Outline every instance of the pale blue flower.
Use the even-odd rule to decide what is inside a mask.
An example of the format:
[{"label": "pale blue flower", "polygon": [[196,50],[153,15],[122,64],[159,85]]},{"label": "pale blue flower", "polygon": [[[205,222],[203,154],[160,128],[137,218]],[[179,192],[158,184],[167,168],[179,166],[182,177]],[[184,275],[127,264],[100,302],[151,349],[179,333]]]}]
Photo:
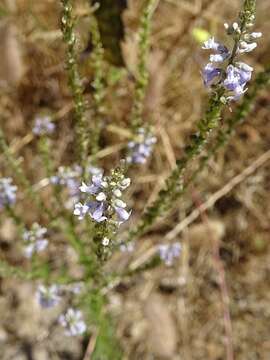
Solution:
[{"label": "pale blue flower", "polygon": [[156,138],[151,132],[147,131],[143,128],[139,128],[135,137],[133,141],[128,142],[128,148],[129,150],[127,158],[127,162],[137,164],[144,164],[150,156],[153,150],[153,146],[156,142],[157,140]]},{"label": "pale blue flower", "polygon": [[125,208],[126,208],[126,203],[119,199],[116,199],[113,203],[113,205],[112,205],[117,215],[120,224],[128,220],[131,214],[131,210],[129,213]]},{"label": "pale blue flower", "polygon": [[80,203],[75,204],[74,213],[73,211],[74,215],[78,216],[79,221],[80,220],[84,219],[84,218],[87,213],[89,208],[88,207],[86,204],[83,204],[79,202]]},{"label": "pale blue flower", "polygon": [[76,336],[84,334],[87,328],[85,323],[83,319],[82,313],[80,310],[72,309],[74,308],[69,308],[66,312],[65,314],[60,315],[59,319],[59,323],[66,329],[64,333],[68,336]]},{"label": "pale blue flower", "polygon": [[45,116],[41,117],[37,117],[35,120],[34,126],[32,132],[36,135],[47,135],[53,133],[53,132],[55,129],[55,124],[52,122],[50,117],[48,116]]},{"label": "pale blue flower", "polygon": [[229,98],[232,99],[237,100],[241,95],[245,93],[247,89],[245,88],[246,84],[251,78],[253,68],[244,63],[237,63],[237,66],[230,65],[227,67],[226,74],[226,78],[223,83],[225,88],[230,91],[234,93],[235,94]]},{"label": "pale blue flower", "polygon": [[213,37],[204,42],[202,49],[213,50],[217,52],[217,54],[211,54],[210,57],[210,61],[213,62],[222,62],[229,58],[230,54],[230,53],[227,47],[219,43],[214,40],[214,37]]},{"label": "pale blue flower", "polygon": [[[223,86],[229,92],[228,96],[226,93],[224,98],[228,101],[233,100],[238,100],[247,90],[246,85],[251,79],[253,68],[242,62],[236,62],[235,55],[236,55],[252,51],[257,47],[257,43],[254,41],[262,36],[262,33],[256,32],[248,33],[247,31],[243,32],[241,28],[237,22],[234,22],[230,27],[226,22],[224,25],[228,35],[239,37],[240,41],[236,50],[236,54],[231,58],[232,52],[225,46],[218,42],[212,37],[205,42],[202,48],[208,50],[212,50],[216,53],[210,55],[210,62],[203,68],[202,75],[205,86],[211,85],[216,79],[215,85]],[[222,66],[222,63],[219,68],[213,64],[216,63],[221,63],[228,59],[229,61]]]},{"label": "pale blue flower", "polygon": [[213,81],[215,78],[219,78],[221,73],[221,69],[219,68],[218,68],[211,63],[208,63],[204,68],[202,73],[205,86],[209,86]]},{"label": "pale blue flower", "polygon": [[121,200],[122,195],[122,191],[126,189],[130,184],[130,179],[123,176],[117,183],[110,177],[104,177],[102,173],[99,173],[92,176],[92,181],[89,185],[83,182],[79,188],[81,192],[87,196],[85,203],[79,202],[75,204],[74,213],[80,221],[87,215],[96,222],[100,223],[104,221],[112,221],[116,224],[119,225],[128,220],[132,211],[126,211],[126,203]]},{"label": "pale blue flower", "polygon": [[12,183],[12,179],[10,178],[1,178],[0,181],[0,210],[4,208],[5,206],[9,206],[13,205],[16,201],[16,198],[17,186],[13,185]]},{"label": "pale blue flower", "polygon": [[87,185],[83,182],[81,187],[79,188],[81,192],[93,195],[97,194],[102,187],[103,175],[103,174],[99,173],[101,174],[93,175],[92,178],[92,182],[90,186]]},{"label": "pale blue flower", "polygon": [[240,83],[243,85],[250,81],[252,76],[253,68],[250,66],[242,62],[238,62],[237,64],[236,62],[236,67],[238,68],[240,80]]},{"label": "pale blue flower", "polygon": [[46,232],[47,234],[47,229],[42,227],[38,224],[34,223],[31,228],[30,230],[25,230],[23,234],[24,246],[24,252],[26,257],[29,258],[35,253],[41,252],[41,251],[45,250],[48,244],[48,240],[45,237]]},{"label": "pale blue flower", "polygon": [[107,205],[105,201],[103,202],[94,201],[92,202],[87,203],[88,208],[88,212],[91,218],[95,221],[99,223],[104,221],[107,220],[107,216],[105,216],[105,213],[107,209]]},{"label": "pale blue flower", "polygon": [[171,266],[173,263],[174,259],[180,256],[181,252],[181,248],[182,248],[180,243],[176,242],[177,243],[169,244],[163,244],[158,246],[158,249],[160,257],[164,262],[167,266]]},{"label": "pale blue flower", "polygon": [[59,292],[60,294],[60,287],[54,284],[48,287],[47,287],[43,285],[39,285],[38,287],[36,296],[39,304],[44,308],[48,308],[56,306],[60,302],[61,298]]},{"label": "pale blue flower", "polygon": [[[82,196],[81,196],[83,192],[88,192],[84,188],[86,185],[83,183],[81,187],[81,177],[83,172],[81,167],[76,164],[71,167],[67,167],[63,166],[59,167],[56,175],[52,176],[50,180],[52,184],[56,185],[60,185],[66,187],[69,196],[68,200],[65,205],[68,209],[73,208],[75,204],[82,200],[84,200]],[[97,177],[104,172],[102,169],[88,165],[86,172],[95,177]]]}]

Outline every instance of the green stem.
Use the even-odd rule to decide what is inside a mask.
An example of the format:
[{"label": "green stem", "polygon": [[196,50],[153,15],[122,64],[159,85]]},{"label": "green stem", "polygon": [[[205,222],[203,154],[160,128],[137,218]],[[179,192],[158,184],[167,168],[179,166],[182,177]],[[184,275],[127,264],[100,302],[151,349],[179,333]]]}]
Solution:
[{"label": "green stem", "polygon": [[49,141],[50,141],[46,135],[42,135],[39,140],[39,141],[38,145],[42,160],[43,160],[43,164],[45,168],[46,172],[46,175],[49,179],[53,174],[54,167],[51,159],[51,155],[52,153],[50,150],[50,145]]},{"label": "green stem", "polygon": [[208,150],[208,155],[202,160],[202,164],[199,169],[202,167],[205,162],[207,163],[210,157],[214,156],[221,147],[225,146],[231,137],[234,132],[237,125],[241,123],[245,120],[252,110],[255,101],[258,96],[258,93],[264,88],[269,85],[270,77],[270,66],[264,71],[260,72],[256,77],[248,92],[244,97],[242,103],[238,105],[233,116],[226,120],[227,127],[225,130],[221,129],[218,132],[215,144]]},{"label": "green stem", "polygon": [[92,16],[90,30],[91,30],[93,49],[91,56],[91,63],[93,67],[94,73],[94,79],[92,85],[94,89],[93,100],[93,117],[94,121],[90,136],[91,140],[90,143],[91,151],[91,155],[95,156],[99,149],[99,142],[102,123],[104,115],[104,99],[105,95],[104,76],[104,51],[100,35],[98,24],[94,16]]},{"label": "green stem", "polygon": [[122,360],[122,355],[119,344],[116,338],[114,324],[113,326],[112,320],[109,315],[106,311],[106,299],[99,289],[92,289],[92,287],[84,297],[83,297],[81,306],[85,308],[85,313],[87,314],[88,322],[95,326],[96,328],[97,337],[94,350],[91,356],[91,360]]},{"label": "green stem", "polygon": [[79,72],[76,49],[76,37],[74,29],[75,25],[75,21],[73,13],[73,0],[61,0],[63,7],[62,26],[63,38],[67,46],[66,58],[66,62],[69,84],[73,98],[75,115],[76,125],[75,129],[76,131],[76,136],[78,156],[80,164],[85,172],[87,166],[88,154],[88,129],[86,117],[86,105],[83,96],[83,87]]},{"label": "green stem", "polygon": [[[35,280],[42,279],[48,281],[48,275],[49,263],[43,263],[42,270],[40,268],[32,269],[28,271],[16,265],[16,266],[11,265],[6,261],[0,258],[0,277],[7,278],[15,278],[23,280]],[[67,284],[72,283],[77,281],[72,278],[65,273],[62,274],[56,274],[49,279],[50,282],[55,283]],[[45,267],[48,269],[44,271]]]},{"label": "green stem", "polygon": [[134,132],[143,125],[143,119],[142,119],[145,95],[148,84],[149,79],[149,75],[147,67],[147,61],[149,53],[150,42],[151,22],[152,16],[156,6],[157,0],[147,0],[146,5],[143,11],[142,16],[140,20],[139,31],[138,56],[138,62],[136,78],[134,99],[133,106],[131,112],[131,125]]},{"label": "green stem", "polygon": [[192,135],[191,136],[190,144],[185,149],[185,151],[181,159],[177,160],[177,165],[170,175],[167,179],[164,188],[159,193],[157,198],[152,205],[148,207],[143,215],[141,220],[137,226],[129,232],[128,241],[131,241],[134,237],[138,237],[144,233],[158,218],[160,216],[169,209],[174,201],[178,199],[181,195],[183,187],[182,180],[190,162],[202,151],[206,144],[211,133],[219,124],[222,110],[224,106],[222,99],[225,90],[221,88],[218,91],[213,93],[209,100],[208,107],[205,115],[199,122],[197,126],[198,132]]}]

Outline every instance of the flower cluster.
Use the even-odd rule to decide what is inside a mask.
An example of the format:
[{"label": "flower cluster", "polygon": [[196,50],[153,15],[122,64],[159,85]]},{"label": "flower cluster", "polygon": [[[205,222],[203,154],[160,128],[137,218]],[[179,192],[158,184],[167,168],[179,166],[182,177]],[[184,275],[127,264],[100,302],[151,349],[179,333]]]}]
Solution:
[{"label": "flower cluster", "polygon": [[42,117],[37,117],[35,120],[34,126],[32,130],[34,134],[39,136],[51,134],[55,129],[55,124],[52,122],[50,117],[48,116],[44,116]]},{"label": "flower cluster", "polygon": [[65,334],[68,336],[74,336],[81,335],[85,332],[87,327],[86,326],[85,322],[83,320],[82,313],[80,310],[76,310],[72,308],[69,308],[66,312],[65,314],[60,315],[59,319],[59,323],[66,329]]},{"label": "flower cluster", "polygon": [[[217,80],[216,84],[222,85],[230,93],[226,100],[238,100],[247,90],[246,85],[251,79],[253,68],[245,63],[237,61],[234,61],[234,58],[243,53],[250,52],[256,48],[257,44],[254,40],[262,36],[261,32],[254,32],[250,33],[246,30],[241,29],[239,25],[235,22],[230,27],[228,24],[224,24],[228,34],[234,36],[236,47],[231,51],[225,46],[216,41],[213,37],[209,39],[204,43],[202,48],[208,50],[213,50],[215,53],[210,55],[210,62],[203,68],[203,76],[204,84],[208,86],[214,83],[214,80]],[[220,66],[216,63],[223,63],[228,60],[227,66]],[[247,28],[253,25],[252,23],[246,25]]]},{"label": "flower cluster", "polygon": [[27,258],[31,258],[34,253],[40,252],[42,251],[46,248],[48,244],[48,240],[44,237],[47,232],[47,229],[42,227],[37,223],[34,223],[31,228],[30,230],[25,230],[23,233],[24,247],[24,251],[25,255]]},{"label": "flower cluster", "polygon": [[179,257],[181,252],[181,248],[182,248],[180,243],[176,242],[177,243],[169,244],[165,244],[159,245],[158,249],[160,258],[162,259],[167,266],[171,266],[173,264],[173,260],[178,257]]},{"label": "flower cluster", "polygon": [[88,214],[94,222],[100,223],[104,221],[109,221],[114,224],[119,225],[129,219],[131,212],[126,210],[126,203],[121,199],[122,195],[122,191],[129,187],[130,183],[130,179],[123,176],[125,175],[119,175],[117,180],[112,176],[105,176],[101,173],[92,176],[92,183],[88,185],[84,183],[80,187],[80,191],[90,197],[83,205],[81,202],[75,204],[74,215],[78,216],[79,220],[82,220]]},{"label": "flower cluster", "polygon": [[[83,172],[81,167],[75,164],[72,167],[62,166],[59,167],[56,175],[52,176],[50,180],[53,185],[57,185],[66,187],[68,192],[69,198],[68,202],[66,204],[67,208],[75,207],[74,206],[75,203],[80,201],[81,197],[81,193],[79,189],[80,185],[81,177]],[[102,169],[89,165],[86,172],[90,175],[96,175],[102,173]]]},{"label": "flower cluster", "polygon": [[127,161],[128,163],[139,164],[144,164],[152,153],[153,146],[156,142],[157,140],[155,136],[149,131],[143,128],[139,128],[136,135],[134,140],[129,142],[128,143],[128,152]]},{"label": "flower cluster", "polygon": [[43,285],[39,285],[37,291],[36,296],[39,304],[44,308],[50,308],[55,306],[59,303],[61,299],[60,294],[60,289],[58,285],[54,284],[48,287],[47,287]]},{"label": "flower cluster", "polygon": [[[41,307],[46,309],[54,307],[59,304],[62,299],[65,292],[76,294],[80,293],[83,284],[77,283],[69,285],[59,285],[53,284],[50,286],[46,286],[42,284],[38,286],[36,293],[36,297],[37,301]],[[65,334],[68,336],[74,336],[83,334],[86,330],[86,325],[83,320],[81,311],[72,308],[68,308],[66,313],[59,315],[58,322],[66,329]]]},{"label": "flower cluster", "polygon": [[16,201],[16,196],[17,186],[13,185],[12,184],[12,179],[10,178],[1,178],[0,181],[0,210],[7,206],[13,205]]}]

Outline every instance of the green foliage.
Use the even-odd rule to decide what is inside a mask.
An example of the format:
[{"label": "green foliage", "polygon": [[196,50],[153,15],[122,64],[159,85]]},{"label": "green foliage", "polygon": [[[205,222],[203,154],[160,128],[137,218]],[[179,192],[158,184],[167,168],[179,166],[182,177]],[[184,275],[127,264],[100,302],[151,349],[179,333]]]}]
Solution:
[{"label": "green foliage", "polygon": [[88,294],[83,297],[82,302],[82,306],[87,314],[89,323],[95,326],[95,330],[94,332],[97,336],[95,348],[94,352],[92,355],[92,359],[97,360],[109,360],[113,359],[118,360],[122,359],[121,352],[119,345],[115,337],[114,328],[112,320],[105,310],[106,304],[106,300],[100,291],[91,289]]}]

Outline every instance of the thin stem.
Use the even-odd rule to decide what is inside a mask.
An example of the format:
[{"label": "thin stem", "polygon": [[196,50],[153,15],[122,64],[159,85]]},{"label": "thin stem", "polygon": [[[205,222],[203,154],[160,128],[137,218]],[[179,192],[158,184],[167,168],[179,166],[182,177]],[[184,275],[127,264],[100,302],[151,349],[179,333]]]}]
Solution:
[{"label": "thin stem", "polygon": [[93,67],[94,73],[94,79],[92,85],[94,89],[93,100],[93,118],[94,120],[93,127],[90,134],[91,142],[90,140],[91,155],[95,156],[99,150],[99,142],[102,122],[104,115],[104,99],[105,95],[104,74],[104,51],[99,30],[98,23],[93,15],[91,21],[90,29],[92,37],[93,50],[91,56],[91,63]]},{"label": "thin stem", "polygon": [[49,141],[50,141],[46,135],[42,135],[39,140],[39,144],[38,145],[41,155],[42,161],[43,159],[43,164],[45,168],[46,172],[46,176],[49,178],[53,175],[53,171],[54,167],[51,158],[50,145]]},{"label": "thin stem", "polygon": [[[44,276],[44,280],[48,280],[48,276],[47,275],[49,267],[49,263],[44,263],[42,264],[43,274],[42,273],[41,268],[26,270],[17,265],[15,266],[9,264],[6,260],[2,259],[0,259],[0,277],[6,278],[10,278],[10,277],[19,279],[24,280],[32,280],[39,279]],[[65,273],[63,274],[54,274],[54,275],[50,280],[51,282],[65,284],[69,284],[75,282],[76,282],[76,280],[72,278]],[[43,272],[45,267],[47,267],[47,271]]]},{"label": "thin stem", "polygon": [[25,175],[23,170],[19,162],[13,155],[5,139],[4,134],[2,129],[0,127],[0,149],[4,156],[11,169],[14,173],[19,182],[21,183],[26,190],[28,194],[36,204],[39,204],[39,200],[38,200],[36,195],[32,188],[31,184]]},{"label": "thin stem", "polygon": [[138,58],[138,62],[136,78],[134,99],[133,106],[131,112],[131,125],[134,131],[143,125],[143,121],[142,116],[143,114],[144,100],[149,78],[149,75],[147,67],[147,61],[149,52],[150,42],[151,23],[151,19],[157,4],[157,0],[148,0],[142,14],[140,21],[139,29]]},{"label": "thin stem", "polygon": [[73,0],[61,0],[63,7],[62,26],[63,38],[67,46],[66,59],[66,64],[70,89],[72,94],[74,106],[76,125],[75,129],[76,131],[76,135],[77,149],[79,161],[85,171],[87,165],[88,155],[88,129],[86,117],[86,105],[83,96],[83,87],[78,68],[78,65],[76,49],[76,37],[74,29],[75,25],[75,21],[73,13]]},{"label": "thin stem", "polygon": [[137,226],[129,232],[128,241],[131,241],[134,237],[138,237],[144,233],[157,219],[160,216],[170,208],[173,201],[177,200],[181,196],[183,189],[183,184],[182,182],[183,176],[187,169],[189,164],[202,150],[205,146],[211,133],[219,124],[222,109],[225,106],[221,100],[225,90],[221,88],[218,91],[213,93],[209,100],[208,107],[205,116],[201,119],[197,125],[198,131],[191,136],[190,144],[186,147],[182,158],[177,161],[177,165],[170,175],[167,179],[164,188],[159,193],[157,198],[152,205],[148,207],[143,215],[141,220]]},{"label": "thin stem", "polygon": [[50,210],[45,205],[39,195],[34,191],[30,182],[27,178],[21,165],[17,159],[16,160],[12,152],[5,139],[4,134],[1,128],[0,129],[0,150],[2,151],[5,158],[11,169],[14,173],[18,182],[23,186],[26,191],[27,194],[33,201],[38,208],[40,210],[46,213],[51,221],[52,217],[53,219],[53,216]]}]

